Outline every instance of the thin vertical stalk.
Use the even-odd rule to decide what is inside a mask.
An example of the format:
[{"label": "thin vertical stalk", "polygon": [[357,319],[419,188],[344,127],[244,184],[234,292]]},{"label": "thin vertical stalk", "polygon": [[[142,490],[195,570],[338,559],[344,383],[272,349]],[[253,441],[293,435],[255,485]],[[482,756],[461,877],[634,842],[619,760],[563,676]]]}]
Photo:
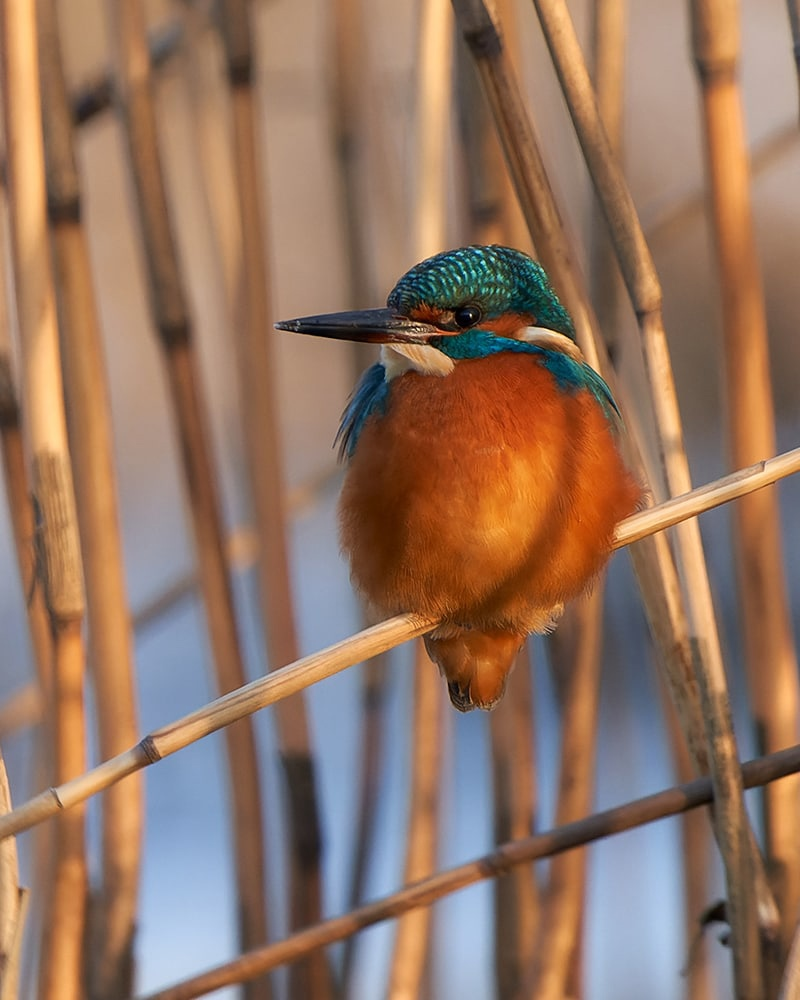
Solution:
[{"label": "thin vertical stalk", "polygon": [[[447,213],[445,185],[450,104],[453,25],[451,9],[447,0],[424,0],[419,9],[417,28],[417,65],[414,121],[416,132],[413,181],[412,244],[414,259],[423,259],[442,249],[445,238]],[[439,831],[439,790],[441,778],[442,745],[441,716],[443,684],[420,641],[416,655],[410,810],[406,841],[405,881],[410,883],[435,871]],[[387,996],[392,1000],[415,1000],[420,996],[428,951],[431,917],[430,909],[424,908],[400,918],[391,963]]]},{"label": "thin vertical stalk", "polygon": [[[430,875],[436,870],[439,837],[441,768],[443,735],[442,715],[444,686],[434,665],[428,657],[422,642],[418,640],[416,647],[411,775],[409,793],[410,806],[407,833],[404,884],[410,884]],[[429,950],[432,913],[430,907],[422,907],[403,916],[397,921],[397,934],[389,973],[388,1000],[417,1000],[421,995],[422,982]]]},{"label": "thin vertical stalk", "polygon": [[[84,650],[81,629],[84,610],[78,537],[63,405],[56,309],[47,232],[35,0],[6,0],[2,6],[3,87],[13,266],[24,375],[27,433],[32,462],[32,491],[38,515],[39,569],[54,642],[54,722],[55,780],[60,783],[81,774],[85,768],[83,693]],[[84,852],[84,811],[83,806],[59,816],[50,882],[51,890],[46,906],[38,996],[44,1000],[73,1000],[83,995],[82,954],[86,898],[86,872]]]},{"label": "thin vertical stalk", "polygon": [[[598,108],[611,149],[622,164],[625,52],[627,35],[626,0],[594,0],[592,42],[594,69],[594,86]],[[690,812],[681,819],[681,832],[683,847],[684,906],[687,949],[691,948],[692,956],[686,972],[686,1000],[704,1000],[710,996],[712,987],[707,942],[703,936],[695,946],[697,916],[707,904],[707,876],[708,828],[706,817]],[[616,342],[620,285],[620,274],[599,205],[595,200],[592,207],[591,250],[591,294],[599,325],[612,356]],[[673,706],[678,703],[674,700],[664,702],[676,770],[682,780],[689,780],[697,767],[689,754]],[[663,552],[664,565],[672,562],[669,553]],[[699,773],[708,772],[705,766]]]},{"label": "thin vertical stalk", "polygon": [[[774,905],[765,882],[744,808],[738,759],[712,602],[698,526],[688,521],[675,531],[682,571],[687,579],[686,598],[695,635],[692,651],[703,705],[712,776],[716,791],[716,830],[726,872],[738,997],[762,997],[761,955],[759,948],[759,919],[767,936],[774,932]],[[627,187],[608,147],[577,38],[563,3],[538,3],[537,8],[590,171],[606,215],[623,272],[640,324],[642,347],[652,392],[663,467],[671,493],[688,492],[690,481],[672,372],[663,328],[660,287]],[[463,24],[492,99],[509,163],[521,191],[521,201],[528,217],[549,239],[536,239],[546,263],[575,318],[578,329],[591,331],[591,320],[552,198],[534,136],[502,54],[502,39],[488,10],[480,0],[463,0]],[[537,204],[532,181],[541,182],[539,193],[546,192],[545,205]]]},{"label": "thin vertical stalk", "polygon": [[[520,652],[503,699],[490,714],[489,721],[492,755],[492,780],[494,807],[494,840],[496,844],[532,836],[534,826],[536,777],[534,762],[533,701],[531,678],[530,645]],[[522,866],[500,877],[494,881],[495,936],[495,977],[498,1000],[511,1000],[518,995],[534,959],[540,905],[537,880],[532,866]]]},{"label": "thin vertical stalk", "polygon": [[[261,168],[258,146],[257,109],[253,83],[254,68],[248,0],[224,0],[221,6],[221,24],[226,50],[232,115],[235,171],[242,246],[244,316],[237,343],[250,483],[260,546],[258,572],[265,641],[271,670],[297,659],[298,645],[289,571],[282,451],[277,415],[271,321]],[[322,841],[311,736],[303,695],[281,702],[274,711],[289,800],[288,829],[292,868],[290,919],[293,929],[319,921],[322,903],[321,870]],[[333,990],[325,952],[320,952],[292,969],[292,996],[323,998]]]},{"label": "thin vertical stalk", "polygon": [[[367,42],[364,28],[362,0],[335,0],[333,7],[332,44],[332,79],[330,111],[341,198],[348,279],[349,301],[351,308],[364,308],[371,304],[369,257],[364,214],[365,206],[360,166],[364,134],[364,55]],[[355,345],[359,374],[364,365],[365,345]],[[367,347],[371,357],[375,349]]]},{"label": "thin vertical stalk", "polygon": [[[135,742],[138,734],[131,627],[125,585],[120,527],[112,453],[112,434],[107,381],[85,231],[81,221],[80,185],[75,158],[72,121],[63,70],[55,0],[39,0],[40,36],[48,205],[60,304],[63,368],[69,411],[69,428],[89,620],[88,636],[99,733],[99,752],[102,759],[113,757]],[[132,778],[109,791],[102,801],[102,882],[90,914],[89,993],[98,1000],[110,1000],[132,990],[134,929],[137,914],[143,811],[141,778]]]},{"label": "thin vertical stalk", "polygon": [[[14,1000],[18,995],[18,945],[21,930],[20,925],[23,915],[22,892],[20,888],[16,838],[9,838],[0,844],[0,1000]],[[10,789],[4,760],[0,752],[0,815],[10,811],[12,807]]]},{"label": "thin vertical stalk", "polygon": [[[180,441],[185,480],[196,541],[198,564],[218,687],[223,693],[243,685],[245,673],[236,625],[233,598],[225,554],[221,513],[188,311],[173,238],[157,141],[155,113],[151,91],[151,70],[140,0],[115,0],[109,4],[118,54],[118,91],[136,193],[149,280],[153,319],[162,343]],[[240,942],[243,950],[264,942],[267,936],[264,890],[264,855],[260,784],[252,720],[243,720],[225,731],[231,794]],[[264,978],[247,986],[248,1000],[270,997],[269,984]]]},{"label": "thin vertical stalk", "polygon": [[[389,660],[388,655],[383,654],[362,664],[361,691],[361,723],[359,789],[352,857],[352,868],[347,897],[347,910],[354,909],[363,902],[370,850],[375,828],[375,819],[379,801],[381,773],[386,754],[385,726],[386,674]],[[342,996],[349,996],[353,965],[358,939],[354,934],[344,942],[340,979]]]},{"label": "thin vertical stalk", "polygon": [[[621,162],[624,116],[624,77],[627,30],[626,18],[627,8],[626,0],[593,0],[592,44],[594,68],[594,84],[598,107],[612,150]],[[590,240],[590,283],[591,299],[597,315],[598,324],[610,352],[613,357],[616,335],[620,277],[618,268],[610,243],[600,207],[595,200],[592,207],[592,220]]]},{"label": "thin vertical stalk", "polygon": [[[590,813],[594,791],[602,629],[603,587],[598,583],[593,592],[567,608],[568,618],[549,640],[550,657],[561,709],[562,723],[560,766],[555,823],[559,825],[572,822]],[[552,859],[543,898],[534,968],[523,995],[543,1000],[559,1000],[563,996],[577,997],[580,993],[579,961],[587,858],[585,850],[566,853]]]},{"label": "thin vertical stalk", "polygon": [[797,72],[798,92],[800,96],[800,0],[787,0],[787,6],[793,44],[793,53]]},{"label": "thin vertical stalk", "polygon": [[[723,327],[721,366],[724,373],[729,455],[734,469],[775,455],[776,442],[765,303],[753,227],[745,131],[738,79],[740,38],[736,0],[692,0],[694,60],[702,90],[709,197],[718,259]],[[739,500],[733,507],[734,535],[745,659],[759,745],[765,754],[797,743],[800,712],[800,691],[781,546],[780,514],[776,489],[770,488]],[[765,850],[770,881],[782,916],[782,945],[788,950],[800,901],[800,844],[796,835],[800,820],[800,777],[796,776],[763,789]]]}]

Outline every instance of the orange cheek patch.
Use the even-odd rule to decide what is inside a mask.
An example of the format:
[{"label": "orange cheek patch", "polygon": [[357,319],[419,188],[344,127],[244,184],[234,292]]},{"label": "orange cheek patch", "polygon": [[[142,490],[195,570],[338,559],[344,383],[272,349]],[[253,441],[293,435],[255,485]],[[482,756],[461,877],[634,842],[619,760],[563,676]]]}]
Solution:
[{"label": "orange cheek patch", "polygon": [[535,326],[537,322],[536,318],[531,314],[526,314],[510,313],[489,321],[482,321],[478,326],[482,329],[488,329],[502,336],[514,339],[519,329],[530,326]]}]

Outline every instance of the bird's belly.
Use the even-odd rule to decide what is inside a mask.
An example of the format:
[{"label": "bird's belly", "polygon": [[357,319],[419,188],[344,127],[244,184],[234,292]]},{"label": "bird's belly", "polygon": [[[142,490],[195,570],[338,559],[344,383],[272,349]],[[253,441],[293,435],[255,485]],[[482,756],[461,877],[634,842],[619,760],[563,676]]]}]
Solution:
[{"label": "bird's belly", "polygon": [[582,590],[606,557],[615,523],[635,508],[640,492],[620,461],[606,418],[589,392],[560,392],[552,376],[532,358],[502,355],[477,361],[460,362],[453,373],[441,379],[408,373],[393,380],[385,416],[368,419],[350,463],[340,503],[341,538],[355,584],[382,614],[413,611],[468,624],[511,624],[523,633],[545,625],[553,608]]}]

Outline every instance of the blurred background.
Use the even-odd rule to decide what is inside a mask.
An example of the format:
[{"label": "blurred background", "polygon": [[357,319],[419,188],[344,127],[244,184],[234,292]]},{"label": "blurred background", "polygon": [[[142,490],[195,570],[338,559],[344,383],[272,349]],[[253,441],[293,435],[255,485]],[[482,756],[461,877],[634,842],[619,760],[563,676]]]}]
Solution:
[{"label": "blurred background", "polygon": [[[356,226],[367,256],[355,287],[350,265],[351,213],[343,188],[337,21],[346,7],[321,0],[259,0],[250,5],[272,320],[383,303],[396,278],[420,257],[415,214],[420,5],[384,0],[358,6],[348,66],[358,86],[349,163],[358,200]],[[216,695],[202,604],[194,584],[194,548],[161,348],[148,310],[147,284],[120,121],[111,106],[79,126],[77,151],[90,253],[107,361],[127,588],[134,621],[138,727],[141,735],[200,706]],[[167,192],[197,345],[226,531],[233,540],[232,577],[248,678],[282,664],[267,662],[260,622],[240,387],[233,344],[240,256],[224,54],[210,5],[163,1],[145,4],[151,38],[171,50],[155,72],[154,89]],[[692,62],[687,4],[642,0],[627,8],[622,133],[624,168],[658,268],[693,478],[698,485],[729,472],[722,415],[719,292],[704,195],[704,158],[698,83]],[[238,954],[229,797],[223,737],[218,733],[147,769],[140,903],[134,944],[136,993],[149,992]],[[275,350],[273,371],[288,515],[288,547],[300,653],[311,653],[360,629],[363,618],[336,543],[335,503],[340,479],[332,444],[341,411],[363,361],[350,346],[266,330]],[[786,5],[780,0],[745,0],[740,4],[742,94],[752,169],[752,198],[768,320],[779,452],[796,446],[800,437],[800,298],[796,276],[800,221],[797,81]],[[669,820],[593,845],[588,851],[581,973],[589,1000],[670,1000],[687,994],[679,821]],[[648,632],[625,551],[613,558],[606,586],[595,809],[607,808],[676,782]],[[322,835],[322,913],[333,916],[348,909],[364,748],[360,666],[314,686],[306,696]],[[595,225],[589,180],[531,3],[514,4],[509,39],[562,213],[587,275]],[[387,894],[402,885],[413,726],[413,655],[401,647],[386,660],[375,826],[366,857],[365,898]],[[438,865],[446,868],[486,852],[494,845],[489,722],[484,714],[461,715],[441,705]],[[433,906],[428,966],[420,996],[445,1000],[496,995],[492,884],[484,882]],[[724,508],[701,517],[742,757],[758,753],[743,671],[729,511]],[[288,930],[284,836],[287,809],[272,709],[253,718],[263,786],[271,938]],[[0,702],[29,690],[34,678],[10,521],[0,508],[0,634],[3,638]],[[70,0],[59,7],[68,88],[75,94],[109,72],[112,48],[107,6],[97,0]],[[559,711],[542,640],[531,642],[537,830],[552,825],[559,757]],[[444,229],[430,252],[477,239],[468,203],[459,119],[453,104],[445,117]],[[3,713],[2,745],[15,804],[41,790],[36,768],[37,702]],[[385,994],[395,930],[391,922],[362,933],[355,942],[349,996],[370,999]],[[778,486],[793,627],[800,625],[800,484],[790,479]],[[729,955],[712,930],[706,932],[719,997],[730,995]],[[88,808],[89,876],[98,879],[99,801]],[[630,347],[622,346],[621,370],[631,373],[625,396],[634,401],[646,391]],[[18,838],[22,884],[38,884],[32,836]],[[705,898],[710,905],[724,893],[716,852],[708,846]],[[590,51],[593,3],[569,3],[586,52]],[[33,996],[37,950],[32,927],[24,964],[24,996]],[[635,318],[622,292],[614,322],[635,330]],[[100,760],[90,723],[88,763]]]}]

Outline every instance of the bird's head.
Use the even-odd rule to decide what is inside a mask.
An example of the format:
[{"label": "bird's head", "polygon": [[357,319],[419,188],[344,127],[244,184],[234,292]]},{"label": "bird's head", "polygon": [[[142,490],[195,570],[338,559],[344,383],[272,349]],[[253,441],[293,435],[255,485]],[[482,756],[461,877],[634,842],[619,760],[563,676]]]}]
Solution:
[{"label": "bird's head", "polygon": [[573,323],[557,296],[543,267],[523,252],[503,246],[470,246],[438,254],[417,264],[401,277],[387,299],[387,308],[306,317],[275,324],[280,329],[332,338],[387,344],[403,355],[420,357],[422,347],[428,359],[438,352],[443,361],[483,356],[495,338],[523,339],[525,330],[538,329],[562,342],[556,349],[575,352]]}]

